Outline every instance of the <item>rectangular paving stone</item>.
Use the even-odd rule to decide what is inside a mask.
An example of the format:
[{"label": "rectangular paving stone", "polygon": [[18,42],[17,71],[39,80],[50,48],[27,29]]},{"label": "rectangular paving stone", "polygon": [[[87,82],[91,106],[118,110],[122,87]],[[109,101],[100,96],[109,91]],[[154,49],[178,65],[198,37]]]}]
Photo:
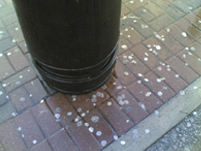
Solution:
[{"label": "rectangular paving stone", "polygon": [[158,35],[163,36],[164,36],[164,39],[166,40],[162,41],[161,39],[161,43],[163,43],[173,54],[177,54],[179,52],[183,50],[181,49],[185,48],[173,37],[167,32],[167,31],[163,30],[159,32]]},{"label": "rectangular paving stone", "polygon": [[136,99],[132,96],[131,95],[127,90],[122,90],[122,91],[115,95],[114,98],[120,106],[121,107],[123,112],[127,114],[128,116],[133,122],[135,124],[139,123],[139,122],[149,115],[148,112],[147,112],[143,109],[141,107]]},{"label": "rectangular paving stone", "polygon": [[107,93],[111,96],[112,96],[117,93],[121,91],[122,88],[123,90],[123,87],[119,81],[112,75],[109,79],[105,84],[103,87],[104,87],[104,91],[105,89]]},{"label": "rectangular paving stone", "polygon": [[2,85],[6,91],[6,92],[10,92],[18,87],[19,87],[28,82],[36,77],[35,73],[31,67],[29,67],[25,69],[10,77],[5,80],[2,81]]},{"label": "rectangular paving stone", "polygon": [[1,114],[0,119],[0,124],[1,124],[6,121],[12,118],[13,116],[12,115],[13,113],[17,113],[16,109],[12,102],[11,101],[7,103],[0,107],[0,116]]},{"label": "rectangular paving stone", "polygon": [[143,109],[147,110],[150,114],[151,113],[162,105],[162,103],[149,89],[144,86],[144,84],[136,82],[132,84],[128,87],[128,89],[132,94],[132,95],[136,97],[140,103],[140,106],[144,108]]},{"label": "rectangular paving stone", "polygon": [[173,5],[169,5],[168,7],[165,7],[165,9],[168,14],[169,15],[176,20],[178,20],[185,16],[185,13],[184,13],[177,8]]},{"label": "rectangular paving stone", "polygon": [[159,76],[158,76],[154,73],[152,71],[148,73],[144,76],[144,80],[142,80],[145,85],[151,89],[151,91],[155,93],[155,95],[159,97],[162,101],[164,103],[168,101],[176,94],[165,82],[161,80]]},{"label": "rectangular paving stone", "polygon": [[174,37],[175,37],[182,34],[183,31],[180,29],[182,28],[180,28],[174,24],[171,25],[166,28],[165,29],[168,33]]},{"label": "rectangular paving stone", "polygon": [[26,53],[25,55],[31,65],[34,66],[33,61],[32,63],[32,58],[30,54],[31,53]]},{"label": "rectangular paving stone", "polygon": [[174,57],[168,61],[167,60],[167,64],[169,64],[171,68],[175,70],[179,75],[180,76],[189,84],[190,84],[196,79],[200,76],[192,70],[189,66],[186,66],[184,62],[180,59],[176,57]]},{"label": "rectangular paving stone", "polygon": [[31,97],[31,98],[34,102],[35,103],[39,102],[40,101],[45,97],[48,95],[46,91],[41,83],[38,78],[36,79],[35,79],[24,85],[27,91],[28,91],[29,97]]},{"label": "rectangular paving stone", "polygon": [[18,47],[13,47],[13,48],[8,50],[8,51],[5,52],[5,54],[11,63],[15,70],[16,71],[22,70],[24,68],[28,66],[29,66],[29,64],[27,60],[21,51]]},{"label": "rectangular paving stone", "polygon": [[194,9],[192,5],[188,4],[184,1],[180,0],[178,0],[172,3],[172,4],[179,8],[180,10],[187,14],[191,12],[189,11],[192,11]]},{"label": "rectangular paving stone", "polygon": [[135,28],[135,30],[139,32],[144,38],[148,38],[152,36],[153,36],[154,30],[149,26],[140,20],[135,23],[131,25],[131,26]]},{"label": "rectangular paving stone", "polygon": [[170,1],[166,1],[156,0],[151,0],[152,2],[156,4],[162,8],[167,7],[170,3]]},{"label": "rectangular paving stone", "polygon": [[148,10],[144,7],[141,7],[137,9],[132,12],[143,20],[142,21],[146,22],[147,23],[151,22],[154,18],[155,20],[155,16]]},{"label": "rectangular paving stone", "polygon": [[96,103],[94,104],[98,105],[102,103],[106,100],[110,98],[109,94],[105,91],[101,88],[103,87],[98,88],[96,91],[92,91],[92,92],[88,94],[88,97],[92,103]]},{"label": "rectangular paving stone", "polygon": [[119,55],[133,47],[133,45],[127,40],[122,36],[120,34],[119,45],[119,54],[118,52]]},{"label": "rectangular paving stone", "polygon": [[200,58],[201,58],[201,54],[200,47],[201,49],[201,44],[197,42],[192,43],[190,46],[189,44],[189,48],[190,52],[191,52],[196,55]]},{"label": "rectangular paving stone", "polygon": [[17,128],[19,132],[22,136],[24,141],[29,149],[33,147],[35,145],[41,142],[44,138],[44,137],[42,133],[34,119],[30,112],[31,111],[27,111],[22,114],[18,116],[14,119],[14,121],[16,124]]},{"label": "rectangular paving stone", "polygon": [[170,31],[169,34],[170,34],[178,41],[184,46],[186,47],[195,41],[194,40],[188,33],[187,33],[181,29],[177,26],[173,24],[173,25],[170,26],[165,29]]},{"label": "rectangular paving stone", "polygon": [[13,120],[7,122],[6,123],[1,125],[0,128],[0,141],[4,147],[6,151],[27,151],[27,149],[22,139],[22,138],[17,130],[17,126],[16,128],[14,121],[13,123]]},{"label": "rectangular paving stone", "polygon": [[154,70],[160,77],[160,78],[164,79],[167,84],[176,92],[178,93],[180,91],[187,87],[188,84],[180,77],[177,76],[178,73],[176,73],[172,70],[170,69],[172,68],[165,66],[161,65],[159,66],[155,69]]},{"label": "rectangular paving stone", "polygon": [[76,145],[79,149],[81,151],[98,151],[102,149],[101,145],[99,143],[95,137],[94,136],[83,123],[85,123],[81,120],[80,119],[80,124],[74,123],[70,125],[66,126],[66,128],[71,137],[74,141]]},{"label": "rectangular paving stone", "polygon": [[10,36],[6,30],[7,29],[3,28],[1,29],[0,30],[0,41],[9,37]]},{"label": "rectangular paving stone", "polygon": [[200,36],[201,38],[201,31],[198,29],[185,19],[182,19],[177,22],[176,23],[177,26],[181,28],[181,29],[187,33],[192,37],[195,39],[199,38]]},{"label": "rectangular paving stone", "polygon": [[12,1],[8,0],[4,0],[4,1],[8,6],[12,6],[13,8],[13,4]]},{"label": "rectangular paving stone", "polygon": [[127,131],[133,126],[133,122],[129,120],[129,119],[123,111],[121,111],[120,107],[117,105],[113,99],[108,99],[108,100],[99,106],[99,108],[103,113],[103,114],[105,117],[113,127],[115,129],[119,136],[123,134]]},{"label": "rectangular paving stone", "polygon": [[138,17],[132,13],[131,13],[128,15],[128,19],[130,15],[129,25],[134,28],[137,32],[145,38],[149,38],[149,37],[153,36],[154,32],[152,28],[147,25],[148,24],[144,22]]},{"label": "rectangular paving stone", "polygon": [[[136,77],[138,77],[139,74],[144,74],[148,72],[149,70],[136,56],[135,58],[135,54],[130,51],[128,51],[121,56],[120,57],[120,58],[125,65],[125,66],[129,68]],[[133,52],[135,48],[133,48],[132,50]]]},{"label": "rectangular paving stone", "polygon": [[7,95],[4,89],[0,83],[0,106],[7,102],[9,99],[8,97],[7,99]]},{"label": "rectangular paving stone", "polygon": [[189,52],[185,50],[178,54],[178,55],[180,58],[181,59],[186,63],[184,64],[188,65],[195,71],[200,75],[201,75],[201,67],[200,69],[201,65],[201,58],[199,58],[192,53],[191,55],[191,52],[189,56]]},{"label": "rectangular paving stone", "polygon": [[[74,95],[66,95],[66,96],[71,102],[75,108],[80,114],[85,113],[89,110],[93,108],[94,108],[93,102],[91,100],[92,97],[90,97],[91,95],[87,93],[88,94]],[[95,104],[95,101],[94,102]]]},{"label": "rectangular paving stone", "polygon": [[138,1],[132,2],[134,1],[130,1],[124,4],[126,5],[126,6],[132,10],[135,10],[140,7],[144,5],[148,2],[148,0],[144,0],[141,2],[142,1]]},{"label": "rectangular paving stone", "polygon": [[1,53],[0,54],[1,58],[0,56],[0,69],[1,67],[0,74],[0,79],[1,81],[6,78],[15,73],[15,72],[12,66],[7,59],[6,56]]},{"label": "rectangular paving stone", "polygon": [[192,23],[196,21],[197,20],[198,21],[200,17],[196,15],[196,9],[195,11],[185,16],[184,18],[188,20],[188,21]]},{"label": "rectangular paving stone", "polygon": [[200,30],[201,30],[201,22],[200,24],[201,18],[194,13],[192,13],[188,14],[186,17],[185,15],[185,19],[186,19],[197,28]]},{"label": "rectangular paving stone", "polygon": [[13,6],[9,6],[5,7],[4,6],[1,10],[0,8],[0,18],[3,18],[13,13],[14,11],[14,10]]},{"label": "rectangular paving stone", "polygon": [[[125,16],[121,18],[120,19],[120,31],[124,30],[126,28],[130,27],[130,22],[128,17],[126,16],[128,15]],[[120,34],[121,36],[121,33]]]},{"label": "rectangular paving stone", "polygon": [[156,38],[152,37],[143,42],[147,47],[149,44],[150,50],[151,48],[153,53],[155,49],[156,52],[158,57],[163,61],[164,61],[172,57],[173,54],[165,47],[160,43],[162,42],[159,42]]},{"label": "rectangular paving stone", "polygon": [[38,105],[34,106],[31,110],[32,113],[37,122],[44,133],[46,137],[49,137],[50,136],[61,129],[61,125],[57,122],[56,123],[56,119],[49,109],[45,103],[39,103]]},{"label": "rectangular paving stone", "polygon": [[62,121],[60,122],[64,125],[62,126],[66,126],[68,125],[77,117],[77,113],[76,112],[72,106],[64,95],[65,94],[60,93],[56,93],[56,94],[46,99],[48,105],[52,111],[55,116],[55,121],[57,118],[57,121]]},{"label": "rectangular paving stone", "polygon": [[149,51],[149,48],[147,48],[141,44],[137,46],[132,49],[132,51],[136,56],[137,54],[138,59],[139,57],[141,61],[142,60],[144,64],[145,64],[150,68],[152,69],[159,65],[159,61],[160,62],[162,61],[152,53]]},{"label": "rectangular paving stone", "polygon": [[194,9],[194,13],[198,16],[201,17],[201,11],[200,13],[201,9],[200,7],[195,10]]},{"label": "rectangular paving stone", "polygon": [[13,24],[12,25],[7,27],[8,30],[12,38],[16,40],[18,42],[20,42],[24,40],[23,34],[22,33],[21,28],[18,22],[17,22]]},{"label": "rectangular paving stone", "polygon": [[127,86],[134,82],[136,79],[134,75],[128,70],[129,69],[125,67],[120,60],[117,59],[116,62],[115,69],[116,75],[118,78],[118,79],[122,85]]},{"label": "rectangular paving stone", "polygon": [[176,0],[167,0],[171,3],[172,3]]},{"label": "rectangular paving stone", "polygon": [[31,99],[29,97],[27,93],[23,87],[20,87],[20,88],[16,90],[9,94],[10,98],[11,102],[12,101],[16,108],[18,112],[20,112],[24,110],[33,105],[33,103]]},{"label": "rectangular paving stone", "polygon": [[113,140],[114,142],[114,135],[118,136],[117,135],[116,133],[109,124],[99,112],[97,109],[94,109],[88,113],[84,118],[87,123],[89,123],[89,126],[93,128],[94,128],[94,129],[93,133],[95,137],[96,137],[100,144],[104,143],[102,142],[105,141],[107,142],[102,146],[104,147],[111,143]]},{"label": "rectangular paving stone", "polygon": [[18,22],[18,19],[16,13],[13,13],[7,16],[2,19],[5,25],[8,26],[12,25],[13,23]]},{"label": "rectangular paving stone", "polygon": [[122,0],[122,3],[125,3],[129,1],[130,0]]},{"label": "rectangular paving stone", "polygon": [[25,41],[23,41],[18,44],[18,45],[22,52],[25,54],[28,52],[28,49]]},{"label": "rectangular paving stone", "polygon": [[165,13],[165,11],[152,2],[149,3],[143,6],[148,10],[150,11],[148,12],[151,12],[154,16],[158,17],[163,14]]},{"label": "rectangular paving stone", "polygon": [[13,43],[11,38],[10,37],[5,39],[4,39],[0,41],[0,53],[1,53],[13,47],[14,45],[15,47],[15,43]]},{"label": "rectangular paving stone", "polygon": [[30,151],[53,151],[53,150],[47,141],[44,141],[39,144],[33,147]]},{"label": "rectangular paving stone", "polygon": [[199,42],[201,45],[201,38],[200,38],[195,41]]},{"label": "rectangular paving stone", "polygon": [[174,22],[175,22],[175,20],[167,14],[163,14],[165,15],[162,15],[159,17],[150,22],[149,24],[154,30],[159,31],[163,29],[168,26]]},{"label": "rectangular paving stone", "polygon": [[130,11],[130,9],[129,9],[124,5],[122,5],[121,10],[121,16],[123,16],[127,15]]},{"label": "rectangular paving stone", "polygon": [[144,40],[144,39],[134,28],[130,27],[129,27],[125,29],[121,32],[127,40],[128,40],[134,45],[136,45]]},{"label": "rectangular paving stone", "polygon": [[201,6],[201,1],[199,0],[189,0],[185,2],[191,5],[195,8],[197,8]]},{"label": "rectangular paving stone", "polygon": [[70,151],[78,151],[77,147],[75,145],[69,136],[63,128],[62,130],[61,130],[57,133],[48,139],[50,143],[54,150],[55,151],[69,150]]}]

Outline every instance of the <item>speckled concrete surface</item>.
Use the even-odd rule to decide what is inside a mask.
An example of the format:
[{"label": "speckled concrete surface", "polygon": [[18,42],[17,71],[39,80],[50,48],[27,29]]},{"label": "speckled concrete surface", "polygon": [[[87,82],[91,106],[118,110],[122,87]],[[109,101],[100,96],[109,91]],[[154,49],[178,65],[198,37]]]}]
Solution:
[{"label": "speckled concrete surface", "polygon": [[200,151],[201,149],[201,106],[198,107],[198,108],[189,115],[185,117],[185,119],[172,129],[168,132],[161,138],[155,143],[146,150],[147,151]]}]

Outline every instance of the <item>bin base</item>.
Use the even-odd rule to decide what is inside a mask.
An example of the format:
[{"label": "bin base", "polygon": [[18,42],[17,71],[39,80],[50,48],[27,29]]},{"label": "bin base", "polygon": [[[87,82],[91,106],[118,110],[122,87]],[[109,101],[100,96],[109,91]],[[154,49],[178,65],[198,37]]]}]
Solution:
[{"label": "bin base", "polygon": [[98,88],[104,84],[110,77],[112,73],[113,69],[115,65],[118,52],[118,47],[119,46],[115,47],[113,55],[112,54],[110,60],[107,64],[104,69],[102,69],[100,73],[99,72],[96,76],[90,77],[80,78],[72,79],[72,76],[71,78],[55,75],[57,74],[52,74],[51,70],[50,73],[49,71],[45,69],[33,59],[32,60],[35,66],[36,67],[43,78],[45,80],[49,86],[56,90],[64,93],[73,94],[80,94],[89,92],[94,90]]},{"label": "bin base", "polygon": [[[90,92],[97,89],[103,85],[104,85],[105,82],[107,82],[107,81],[110,77],[112,73],[112,71],[107,75],[108,76],[104,79],[101,80],[105,80],[103,81],[97,85],[93,87],[89,88],[85,90],[81,89],[83,90],[78,91],[74,91],[61,89],[52,85],[50,84],[52,83],[48,83],[49,86],[54,89],[58,91],[63,93],[72,94],[72,95],[75,94],[82,94]],[[88,87],[90,85],[89,83]]]}]

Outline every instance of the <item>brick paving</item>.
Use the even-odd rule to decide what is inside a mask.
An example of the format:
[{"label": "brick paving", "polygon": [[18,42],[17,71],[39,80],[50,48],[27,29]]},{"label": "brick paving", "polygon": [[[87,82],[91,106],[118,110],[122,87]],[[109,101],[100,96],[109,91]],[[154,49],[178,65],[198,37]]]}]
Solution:
[{"label": "brick paving", "polygon": [[163,1],[159,0],[123,0],[122,5],[119,50],[115,71],[108,81],[100,88],[93,92],[87,94],[77,95],[70,95],[57,92],[48,87],[34,67],[30,60],[30,55],[26,46],[11,0],[0,0],[0,90],[0,150],[5,151],[18,151],[29,150],[34,151],[45,150],[49,151],[54,150],[75,150],[90,151],[101,150],[113,142],[130,129],[159,108],[177,94],[182,92],[187,86],[201,76],[201,53],[200,49],[201,43],[201,4],[200,0],[167,0]]}]

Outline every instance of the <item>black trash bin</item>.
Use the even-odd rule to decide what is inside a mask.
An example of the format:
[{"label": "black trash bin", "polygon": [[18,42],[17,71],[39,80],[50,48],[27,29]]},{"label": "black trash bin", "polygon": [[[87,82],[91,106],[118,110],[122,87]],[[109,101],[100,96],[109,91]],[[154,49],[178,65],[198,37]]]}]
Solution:
[{"label": "black trash bin", "polygon": [[50,86],[59,91],[74,94],[87,92],[96,89],[106,82],[106,81],[110,76],[115,63],[118,51],[119,26],[121,7],[121,0],[45,0],[13,0],[13,2],[27,45],[29,51],[32,57],[33,62],[44,79]]}]

